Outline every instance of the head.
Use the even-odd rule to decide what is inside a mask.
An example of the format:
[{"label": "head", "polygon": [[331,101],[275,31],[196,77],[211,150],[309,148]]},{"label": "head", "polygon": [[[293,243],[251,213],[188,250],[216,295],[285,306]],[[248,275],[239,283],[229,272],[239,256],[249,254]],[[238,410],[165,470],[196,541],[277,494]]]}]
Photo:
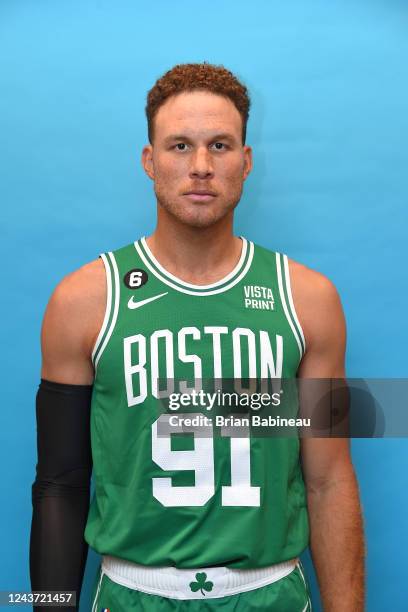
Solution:
[{"label": "head", "polygon": [[159,208],[187,225],[198,227],[209,227],[232,213],[240,199],[244,182],[252,168],[251,149],[245,144],[246,128],[250,103],[247,90],[232,73],[224,68],[204,63],[178,65],[161,77],[148,94],[146,110],[148,125],[149,145],[143,148],[142,161],[145,171],[153,181]]}]

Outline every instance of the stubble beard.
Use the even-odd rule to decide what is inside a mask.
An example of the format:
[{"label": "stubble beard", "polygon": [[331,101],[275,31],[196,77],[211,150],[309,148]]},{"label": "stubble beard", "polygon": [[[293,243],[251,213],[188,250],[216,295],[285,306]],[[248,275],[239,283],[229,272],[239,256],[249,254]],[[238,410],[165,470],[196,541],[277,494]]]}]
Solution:
[{"label": "stubble beard", "polygon": [[227,201],[221,202],[199,203],[195,204],[187,201],[184,203],[178,199],[167,196],[167,190],[158,183],[155,183],[154,190],[159,207],[161,207],[176,220],[184,225],[192,227],[204,229],[213,226],[232,213],[240,201],[242,193],[243,185],[237,186]]}]

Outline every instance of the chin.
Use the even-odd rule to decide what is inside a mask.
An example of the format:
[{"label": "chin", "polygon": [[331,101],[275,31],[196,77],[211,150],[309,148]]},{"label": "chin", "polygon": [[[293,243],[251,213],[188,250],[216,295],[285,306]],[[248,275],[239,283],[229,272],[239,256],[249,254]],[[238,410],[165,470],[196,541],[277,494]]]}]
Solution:
[{"label": "chin", "polygon": [[220,207],[214,206],[214,203],[207,206],[203,204],[198,204],[187,206],[183,204],[161,200],[160,205],[165,211],[182,224],[187,226],[204,229],[213,226],[232,212],[238,203],[238,202]]},{"label": "chin", "polygon": [[206,228],[216,224],[220,220],[224,217],[226,213],[218,215],[213,213],[213,211],[208,212],[200,211],[197,213],[187,214],[186,215],[184,211],[180,214],[172,214],[177,220],[185,225],[192,227],[201,228]]},{"label": "chin", "polygon": [[211,219],[205,218],[194,218],[196,219],[191,219],[181,220],[185,225],[199,229],[205,229],[213,226],[220,220],[216,218],[209,218]]}]

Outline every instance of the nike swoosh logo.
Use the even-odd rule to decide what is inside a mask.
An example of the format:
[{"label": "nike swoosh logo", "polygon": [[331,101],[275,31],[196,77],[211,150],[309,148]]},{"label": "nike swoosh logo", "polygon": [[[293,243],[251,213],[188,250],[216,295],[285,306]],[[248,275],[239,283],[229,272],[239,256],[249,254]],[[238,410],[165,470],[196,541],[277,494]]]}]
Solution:
[{"label": "nike swoosh logo", "polygon": [[136,309],[148,303],[158,299],[166,295],[167,295],[168,292],[164,292],[166,293],[159,294],[155,296],[136,302],[134,300],[134,296],[132,295],[128,302],[128,308],[131,309]]}]

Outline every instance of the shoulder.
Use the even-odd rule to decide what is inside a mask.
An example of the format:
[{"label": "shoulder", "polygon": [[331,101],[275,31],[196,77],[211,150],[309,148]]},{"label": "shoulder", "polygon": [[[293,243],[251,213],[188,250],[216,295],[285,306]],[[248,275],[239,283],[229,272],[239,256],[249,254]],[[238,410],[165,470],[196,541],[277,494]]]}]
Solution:
[{"label": "shoulder", "polygon": [[90,356],[94,344],[103,320],[106,306],[106,280],[105,269],[102,259],[96,259],[64,277],[54,290],[48,303],[44,317],[42,331],[42,338],[43,352],[50,354],[59,353],[63,346],[64,351]]},{"label": "shoulder", "polygon": [[306,338],[306,344],[310,344],[336,333],[340,335],[344,333],[345,325],[343,312],[339,294],[333,282],[326,276],[298,262],[288,258],[291,289],[296,310]]},{"label": "shoulder", "polygon": [[307,299],[310,301],[319,302],[324,301],[324,303],[339,300],[339,294],[333,282],[326,276],[321,273],[310,268],[292,259],[288,258],[288,263],[289,267],[292,290],[297,292],[300,298]]},{"label": "shoulder", "polygon": [[106,294],[105,266],[100,258],[85,265],[64,277],[55,288],[50,299],[47,309],[55,309],[62,314],[67,315],[73,315],[96,305]]}]

